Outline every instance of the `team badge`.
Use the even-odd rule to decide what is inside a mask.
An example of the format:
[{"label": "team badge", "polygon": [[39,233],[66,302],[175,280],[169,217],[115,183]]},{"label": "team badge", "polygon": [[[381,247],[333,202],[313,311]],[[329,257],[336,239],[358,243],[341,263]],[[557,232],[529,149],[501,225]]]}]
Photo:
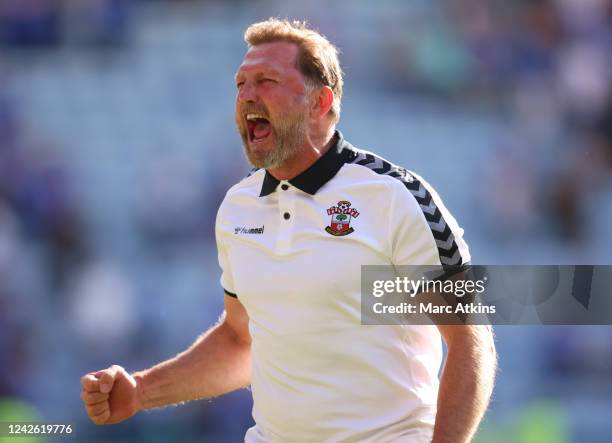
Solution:
[{"label": "team badge", "polygon": [[336,236],[344,236],[353,232],[354,228],[350,227],[351,218],[356,218],[359,216],[359,212],[355,208],[351,208],[351,203],[348,201],[339,201],[337,206],[333,206],[327,209],[327,214],[331,216],[331,221],[329,226],[325,227],[325,230],[330,234]]}]

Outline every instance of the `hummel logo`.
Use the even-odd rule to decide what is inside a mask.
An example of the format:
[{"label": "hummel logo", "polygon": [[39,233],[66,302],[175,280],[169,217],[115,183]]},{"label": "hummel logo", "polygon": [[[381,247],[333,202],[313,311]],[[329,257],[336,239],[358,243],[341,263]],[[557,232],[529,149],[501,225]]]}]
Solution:
[{"label": "hummel logo", "polygon": [[261,226],[263,227],[257,228],[238,227],[234,228],[236,236],[238,234],[263,234],[264,232],[264,226]]}]

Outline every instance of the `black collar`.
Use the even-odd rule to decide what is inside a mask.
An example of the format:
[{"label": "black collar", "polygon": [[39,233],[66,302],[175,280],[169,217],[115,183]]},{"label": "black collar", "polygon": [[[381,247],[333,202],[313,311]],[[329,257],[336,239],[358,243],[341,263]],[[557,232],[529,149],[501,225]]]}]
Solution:
[{"label": "black collar", "polygon": [[[348,145],[345,141],[340,131],[336,130],[334,136],[336,142],[329,150],[307,169],[303,172],[289,181],[292,185],[309,194],[313,195],[326,183],[335,176],[342,166],[346,161],[346,157],[349,152],[345,147]],[[266,196],[275,191],[280,181],[273,176],[266,170],[260,194],[260,198]]]}]

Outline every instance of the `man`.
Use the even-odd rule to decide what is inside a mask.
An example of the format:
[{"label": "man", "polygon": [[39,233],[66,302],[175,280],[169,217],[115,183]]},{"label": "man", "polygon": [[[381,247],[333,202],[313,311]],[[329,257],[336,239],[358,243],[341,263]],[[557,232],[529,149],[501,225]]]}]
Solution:
[{"label": "man", "polygon": [[[460,269],[470,258],[461,230],[424,180],[365,151],[354,149],[335,128],[341,111],[342,77],[335,48],[321,35],[301,24],[272,19],[250,26],[244,36],[249,48],[236,75],[236,121],[248,159],[257,169],[229,190],[218,212],[216,230],[226,309],[220,321],[184,352],[149,369],[131,375],[118,365],[82,377],[82,398],[91,419],[98,424],[115,424],[142,410],[219,395],[251,385],[254,399],[253,416],[257,424],[246,433],[247,442],[414,442],[457,443],[470,441],[485,410],[492,390],[495,367],[495,353],[490,330],[483,326],[362,326],[360,319],[360,268],[361,264],[441,265]],[[440,332],[449,348],[438,390],[441,350]]]}]

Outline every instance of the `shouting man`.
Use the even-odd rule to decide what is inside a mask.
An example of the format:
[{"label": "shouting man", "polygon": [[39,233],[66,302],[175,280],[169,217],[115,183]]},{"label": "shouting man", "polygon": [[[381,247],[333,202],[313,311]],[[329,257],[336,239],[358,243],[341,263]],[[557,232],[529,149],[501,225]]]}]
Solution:
[{"label": "shouting man", "polygon": [[[301,23],[272,19],[251,25],[244,35],[249,48],[235,76],[237,90],[235,119],[253,172],[229,190],[217,213],[216,232],[225,310],[218,324],[207,331],[186,351],[149,369],[131,374],[118,365],[82,377],[82,398],[89,416],[97,424],[115,424],[145,409],[216,396],[251,385],[254,400],[253,415],[256,425],[246,432],[246,442],[407,442],[461,443],[470,441],[487,407],[493,387],[496,359],[491,330],[484,326],[361,325],[360,265],[437,265],[460,271],[470,260],[462,230],[424,179],[371,153],[354,148],[336,128],[340,115],[343,81],[336,49],[325,37]],[[448,350],[441,378],[442,337]]]}]

